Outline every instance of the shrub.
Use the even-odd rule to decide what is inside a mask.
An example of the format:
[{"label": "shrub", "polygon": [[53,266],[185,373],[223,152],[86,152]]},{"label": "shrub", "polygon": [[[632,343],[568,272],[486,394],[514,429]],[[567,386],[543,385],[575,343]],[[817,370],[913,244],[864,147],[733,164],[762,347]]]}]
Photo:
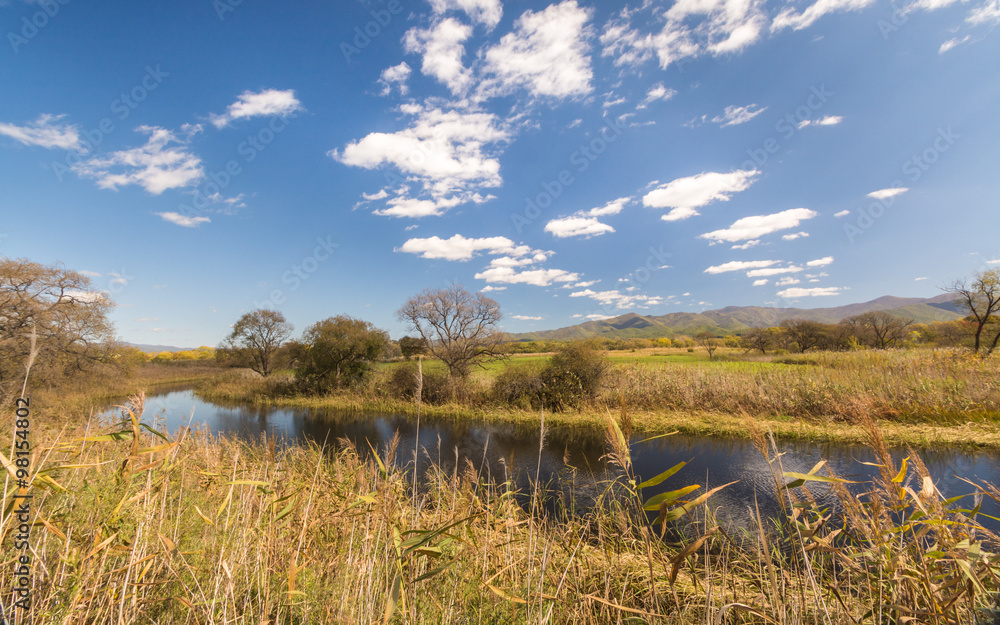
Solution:
[{"label": "shrub", "polygon": [[[392,368],[386,383],[389,393],[395,397],[402,399],[414,399],[417,385],[417,365],[410,363],[404,363]],[[423,402],[431,404],[444,403],[451,399],[451,385],[447,373],[430,371],[425,368],[422,373],[421,398]],[[465,396],[464,386],[457,380],[456,398],[461,399]]]},{"label": "shrub", "polygon": [[538,408],[541,404],[543,384],[540,372],[536,367],[526,367],[508,366],[495,378],[491,390],[493,399],[501,403],[524,409]]},{"label": "shrub", "polygon": [[591,342],[580,341],[569,344],[551,358],[541,373],[542,395],[545,405],[553,410],[559,411],[569,407],[577,407],[582,401],[594,398],[600,389],[601,383],[609,367],[607,357]]}]

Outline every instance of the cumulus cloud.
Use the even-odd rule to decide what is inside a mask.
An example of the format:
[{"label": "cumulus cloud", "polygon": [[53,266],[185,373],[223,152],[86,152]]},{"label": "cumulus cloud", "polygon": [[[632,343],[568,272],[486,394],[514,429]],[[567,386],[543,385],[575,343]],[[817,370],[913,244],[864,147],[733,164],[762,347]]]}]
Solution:
[{"label": "cumulus cloud", "polygon": [[834,257],[830,256],[810,261],[805,264],[809,267],[818,267],[830,265],[834,262]]},{"label": "cumulus cloud", "polygon": [[613,306],[619,309],[638,308],[647,308],[665,303],[661,296],[650,296],[643,294],[637,294],[623,293],[618,290],[609,290],[597,292],[590,289],[570,293],[569,297],[574,298],[585,297],[597,301],[603,306]]},{"label": "cumulus cloud", "polygon": [[804,270],[802,267],[794,265],[790,265],[786,267],[774,267],[750,270],[746,273],[747,277],[755,278],[757,277],[772,276],[793,273],[798,273]]},{"label": "cumulus cloud", "polygon": [[850,214],[851,210],[843,210],[834,214],[834,218],[839,218],[844,217]]},{"label": "cumulus cloud", "polygon": [[658,14],[658,7],[647,2],[639,11],[626,9],[604,27],[601,39],[603,56],[613,57],[616,65],[635,66],[655,58],[662,69],[685,58],[693,58],[703,54],[718,55],[739,52],[759,39],[766,25],[762,0],[678,0],[668,11]]},{"label": "cumulus cloud", "polygon": [[797,279],[790,276],[785,276],[787,277],[782,278],[775,282],[775,286],[781,287],[782,286],[788,286],[802,283]]},{"label": "cumulus cloud", "polygon": [[765,279],[759,279],[754,281],[752,285],[753,287],[766,285],[769,283],[769,279],[763,278]]},{"label": "cumulus cloud", "polygon": [[407,63],[401,62],[400,64],[386,68],[382,72],[378,81],[383,87],[381,95],[386,96],[390,94],[394,85],[397,85],[401,96],[408,93],[407,81],[412,71]]},{"label": "cumulus cloud", "polygon": [[509,139],[511,133],[494,114],[476,111],[444,110],[413,104],[404,106],[403,112],[416,117],[409,127],[394,133],[375,132],[348,144],[342,149],[329,152],[331,158],[346,165],[368,169],[375,169],[386,165],[393,166],[407,176],[407,181],[419,183],[424,197],[414,197],[408,185],[392,190],[396,196],[386,201],[387,208],[377,214],[401,217],[415,217],[439,215],[455,205],[471,202],[480,203],[493,198],[480,194],[481,189],[501,186],[500,164],[494,153],[496,145]]},{"label": "cumulus cloud", "polygon": [[732,105],[726,107],[723,114],[715,117],[710,121],[720,124],[723,127],[743,124],[751,120],[767,110],[767,107],[760,107],[754,103],[746,106],[738,106]]},{"label": "cumulus cloud", "polygon": [[700,214],[696,209],[715,201],[728,201],[733,194],[747,189],[759,173],[757,170],[737,170],[730,173],[706,172],[692,176],[676,179],[649,192],[643,198],[643,204],[648,207],[661,208],[671,208],[670,212],[660,218],[666,221],[675,221],[689,218]]},{"label": "cumulus cloud", "polygon": [[156,214],[166,221],[185,227],[196,227],[203,223],[209,223],[210,221],[209,217],[199,216],[190,216],[184,215],[174,212],[161,212]]},{"label": "cumulus cloud", "polygon": [[735,242],[753,239],[782,230],[798,227],[802,221],[816,217],[819,213],[805,208],[796,208],[769,215],[761,215],[745,217],[736,221],[728,228],[714,231],[700,235],[701,238],[722,242]]},{"label": "cumulus cloud", "polygon": [[416,238],[410,239],[393,251],[416,254],[425,259],[442,259],[454,261],[462,261],[469,260],[481,253],[522,255],[529,252],[530,248],[515,245],[513,241],[505,237],[467,238],[458,233],[447,240],[436,236],[425,238]]},{"label": "cumulus cloud", "polygon": [[474,22],[483,24],[490,29],[494,28],[500,21],[502,17],[502,6],[500,0],[430,0],[430,4],[434,13],[439,15],[451,10],[457,10],[464,11]]},{"label": "cumulus cloud", "polygon": [[84,150],[78,128],[74,125],[60,122],[66,115],[41,114],[35,121],[21,126],[13,124],[0,122],[0,135],[5,135],[25,145],[42,147],[50,149],[57,148],[76,151]]},{"label": "cumulus cloud", "polygon": [[167,189],[182,188],[194,185],[204,176],[201,160],[190,152],[187,146],[191,136],[201,130],[200,126],[184,126],[185,136],[178,137],[173,132],[160,127],[140,126],[137,130],[150,136],[143,147],[113,152],[105,156],[92,157],[73,166],[73,171],[83,177],[94,178],[100,188],[115,190],[120,186],[139,185],[151,194],[158,195]]},{"label": "cumulus cloud", "polygon": [[875,191],[867,194],[867,196],[876,199],[887,199],[899,195],[908,191],[909,189],[905,187],[897,187],[895,188],[888,188]]},{"label": "cumulus cloud", "polygon": [[408,31],[404,38],[404,48],[407,52],[422,54],[422,73],[435,78],[447,86],[455,94],[462,93],[471,85],[472,79],[471,71],[463,65],[462,58],[465,52],[464,43],[472,34],[472,27],[462,23],[453,18],[446,18],[428,29],[415,28]]},{"label": "cumulus cloud", "polygon": [[591,217],[572,216],[569,217],[553,219],[546,224],[544,231],[548,232],[559,238],[566,238],[570,237],[581,236],[589,238],[607,233],[612,233],[616,231],[609,225],[600,222],[597,218]]},{"label": "cumulus cloud", "polygon": [[508,288],[504,286],[496,286],[488,285],[479,290],[479,291],[484,293],[489,292],[499,291],[503,291]]},{"label": "cumulus cloud", "polygon": [[477,279],[484,280],[489,283],[518,284],[525,284],[539,286],[548,286],[554,283],[568,282],[579,280],[579,274],[569,272],[559,269],[530,269],[519,271],[512,267],[491,267],[473,276]]},{"label": "cumulus cloud", "polygon": [[525,11],[516,21],[513,32],[506,34],[499,43],[485,51],[483,70],[484,80],[480,86],[481,95],[485,97],[510,93],[518,89],[524,89],[536,96],[562,98],[586,95],[592,91],[591,81],[593,76],[588,53],[591,31],[588,25],[590,10],[579,6],[575,0],[566,0],[537,12]]},{"label": "cumulus cloud", "polygon": [[619,213],[632,201],[632,197],[622,197],[611,201],[602,206],[593,208],[585,211],[580,211],[568,217],[560,217],[549,221],[543,229],[559,238],[582,236],[587,238],[615,232],[614,228],[598,220],[598,217],[615,215]]},{"label": "cumulus cloud", "polygon": [[783,235],[782,238],[784,240],[793,240],[801,238],[809,237],[809,233],[805,232],[799,232]]},{"label": "cumulus cloud", "polygon": [[294,90],[283,90],[267,89],[256,93],[250,91],[246,91],[238,96],[237,101],[230,105],[225,114],[209,116],[212,122],[217,128],[222,128],[237,120],[261,116],[286,116],[305,109],[295,95]]},{"label": "cumulus cloud", "polygon": [[777,292],[777,295],[784,298],[812,297],[840,295],[841,287],[824,287],[806,288],[794,287]]},{"label": "cumulus cloud", "polygon": [[731,261],[721,265],[711,266],[706,269],[703,273],[715,274],[761,268],[770,267],[781,262],[773,260],[759,260],[757,261]]},{"label": "cumulus cloud", "polygon": [[731,249],[738,250],[744,250],[752,248],[757,246],[761,244],[761,240],[755,239],[746,242],[742,244],[735,244],[731,246]]}]

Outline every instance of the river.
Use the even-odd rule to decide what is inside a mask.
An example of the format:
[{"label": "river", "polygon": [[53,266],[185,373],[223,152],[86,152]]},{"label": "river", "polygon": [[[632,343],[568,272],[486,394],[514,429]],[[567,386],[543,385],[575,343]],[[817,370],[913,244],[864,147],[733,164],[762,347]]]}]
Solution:
[{"label": "river", "polygon": [[[423,419],[418,432],[415,418],[397,415],[324,415],[322,410],[216,405],[196,397],[191,389],[178,389],[148,396],[143,419],[171,432],[182,426],[202,424],[213,432],[252,441],[267,433],[285,446],[310,440],[336,447],[339,438],[351,441],[363,456],[373,448],[384,456],[388,443],[398,431],[399,439],[395,464],[402,468],[412,464],[414,451],[420,445],[419,469],[422,473],[433,463],[450,473],[457,465],[460,471],[473,471],[490,480],[510,479],[526,492],[536,479],[584,508],[606,488],[607,480],[617,469],[605,456],[608,450],[603,433],[574,428],[548,428],[539,454],[539,430],[493,423]],[[749,509],[758,505],[764,515],[779,508],[770,465],[749,441],[675,435],[651,440],[633,435],[630,444],[633,467],[640,479],[650,478],[684,460],[688,465],[656,488],[645,490],[644,497],[695,483],[707,488],[737,481],[711,498],[711,505],[720,520],[731,526],[749,527]],[[1000,453],[945,448],[920,450],[921,456],[942,495],[949,497],[970,492],[974,489],[959,478],[1000,483]],[[778,441],[783,470],[805,473],[823,458],[838,476],[862,482],[870,479],[878,469],[863,463],[876,461],[872,452],[864,446]],[[835,506],[835,500],[823,484],[811,488],[820,501]],[[987,498],[982,512],[1000,518],[1000,509]],[[897,461],[906,455],[906,450],[892,450]]]}]

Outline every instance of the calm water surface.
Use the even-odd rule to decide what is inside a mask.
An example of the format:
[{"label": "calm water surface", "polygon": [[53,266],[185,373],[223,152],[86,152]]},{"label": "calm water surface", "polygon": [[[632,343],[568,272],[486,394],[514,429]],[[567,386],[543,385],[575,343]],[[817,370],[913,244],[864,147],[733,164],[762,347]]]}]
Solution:
[{"label": "calm water surface", "polygon": [[[352,441],[362,455],[369,453],[369,445],[384,455],[388,443],[397,431],[400,439],[395,463],[399,466],[412,465],[414,449],[420,446],[419,470],[424,471],[432,462],[446,470],[476,471],[488,479],[511,479],[526,492],[537,474],[540,482],[562,493],[572,493],[578,505],[585,505],[605,489],[607,480],[617,468],[608,464],[603,435],[571,428],[547,428],[544,445],[539,456],[539,432],[510,425],[464,421],[456,423],[423,419],[418,433],[414,417],[380,414],[330,418],[318,410],[221,406],[198,399],[190,389],[169,391],[147,398],[144,421],[155,419],[171,433],[181,426],[202,424],[215,433],[251,440],[273,435],[287,445],[309,440],[336,446],[338,438]],[[631,440],[632,463],[640,479],[651,477],[684,460],[689,464],[656,489],[647,489],[646,496],[696,483],[708,488],[738,480],[710,500],[720,519],[731,525],[748,526],[750,506],[759,505],[763,514],[778,508],[769,464],[748,441],[676,435],[644,442],[640,436]],[[957,476],[1000,484],[1000,454],[950,449],[924,449],[920,453],[939,489],[947,498],[973,490]],[[778,441],[784,471],[808,472],[821,458],[841,477],[864,481],[877,470],[862,463],[875,461],[872,452],[865,447]],[[998,508],[987,500],[982,511],[1000,517]],[[824,487],[818,485],[812,491],[833,504]],[[895,450],[893,454],[904,458],[906,450]]]}]

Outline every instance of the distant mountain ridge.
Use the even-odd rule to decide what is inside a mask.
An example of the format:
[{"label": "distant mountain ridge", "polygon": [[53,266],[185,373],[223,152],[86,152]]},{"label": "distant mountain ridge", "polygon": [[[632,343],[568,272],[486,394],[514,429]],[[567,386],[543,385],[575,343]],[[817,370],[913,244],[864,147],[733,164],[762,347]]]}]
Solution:
[{"label": "distant mountain ridge", "polygon": [[129,345],[147,353],[162,352],[171,352],[192,351],[198,349],[193,347],[181,347],[162,345],[142,344],[128,343]]},{"label": "distant mountain ridge", "polygon": [[762,326],[775,326],[788,319],[803,319],[825,323],[835,323],[852,316],[872,311],[884,311],[910,318],[919,323],[960,319],[964,316],[953,294],[943,294],[932,298],[909,298],[885,296],[867,302],[828,308],[803,309],[799,308],[742,307],[733,306],[696,313],[679,312],[658,316],[645,316],[634,313],[627,313],[610,319],[590,321],[563,328],[510,335],[514,341],[547,340],[565,340],[596,337],[639,338],[659,338],[682,334],[691,335],[700,332],[727,334]]}]

